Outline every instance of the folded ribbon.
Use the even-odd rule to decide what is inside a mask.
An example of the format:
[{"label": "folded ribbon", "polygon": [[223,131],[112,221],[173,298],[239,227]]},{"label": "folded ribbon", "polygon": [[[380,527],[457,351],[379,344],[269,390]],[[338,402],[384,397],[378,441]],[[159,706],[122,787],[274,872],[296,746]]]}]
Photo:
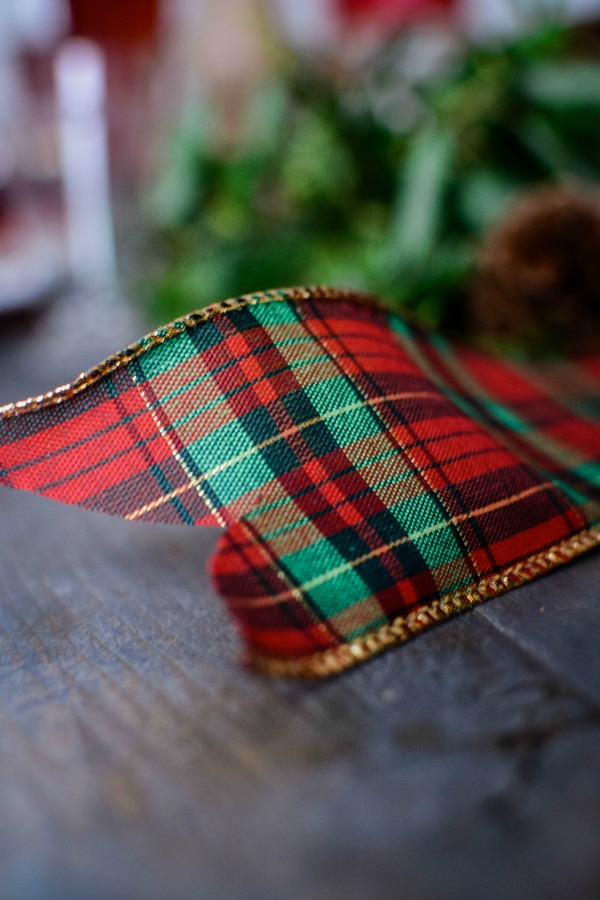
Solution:
[{"label": "folded ribbon", "polygon": [[212,564],[212,576],[244,635],[252,664],[275,674],[318,676],[336,673],[440,621],[537,576],[600,544],[600,357],[546,364],[519,364],[444,343],[364,295],[327,288],[297,288],[245,296],[194,312],[151,334],[67,385],[51,393],[0,408],[0,483],[131,520],[224,527]]}]

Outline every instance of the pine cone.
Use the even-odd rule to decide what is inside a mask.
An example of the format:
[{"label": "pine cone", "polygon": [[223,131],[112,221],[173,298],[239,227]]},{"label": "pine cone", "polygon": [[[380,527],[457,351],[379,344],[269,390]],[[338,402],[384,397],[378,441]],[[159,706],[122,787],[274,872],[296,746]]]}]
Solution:
[{"label": "pine cone", "polygon": [[473,333],[489,341],[533,352],[558,352],[576,355],[600,350],[600,194],[579,187],[565,188],[546,186],[532,190],[515,203],[504,220],[491,230],[480,251],[477,274],[470,298],[470,319]]}]

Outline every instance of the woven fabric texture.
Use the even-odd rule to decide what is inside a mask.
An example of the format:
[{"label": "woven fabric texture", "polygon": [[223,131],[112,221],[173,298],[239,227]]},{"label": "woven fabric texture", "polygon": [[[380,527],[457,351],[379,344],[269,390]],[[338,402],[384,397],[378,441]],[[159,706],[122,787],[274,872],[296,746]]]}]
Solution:
[{"label": "woven fabric texture", "polygon": [[0,415],[0,484],[137,521],[224,527],[212,565],[215,584],[229,605],[255,660],[275,671],[314,675],[338,670],[452,613],[452,597],[491,595],[548,569],[539,560],[563,561],[600,541],[600,357],[529,367],[450,347],[396,315],[352,296],[308,290],[297,294],[270,292],[177,324],[144,341],[66,395],[6,408]]}]

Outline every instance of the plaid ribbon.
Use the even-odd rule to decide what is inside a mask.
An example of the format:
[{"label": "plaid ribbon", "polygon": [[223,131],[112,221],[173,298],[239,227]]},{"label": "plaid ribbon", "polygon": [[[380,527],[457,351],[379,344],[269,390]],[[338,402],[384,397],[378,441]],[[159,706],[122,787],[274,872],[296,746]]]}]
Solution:
[{"label": "plaid ribbon", "polygon": [[211,568],[214,580],[240,626],[254,663],[276,673],[317,675],[337,672],[447,617],[540,574],[600,543],[600,358],[535,366],[511,363],[443,343],[361,295],[319,288],[268,292],[231,301],[191,315],[157,331],[63,389],[0,409],[0,483],[131,520],[224,527]]}]

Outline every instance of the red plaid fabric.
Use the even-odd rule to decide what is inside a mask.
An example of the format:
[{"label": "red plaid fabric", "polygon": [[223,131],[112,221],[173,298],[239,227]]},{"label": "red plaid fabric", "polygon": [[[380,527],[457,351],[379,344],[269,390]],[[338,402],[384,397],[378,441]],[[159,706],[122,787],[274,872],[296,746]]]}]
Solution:
[{"label": "red plaid fabric", "polygon": [[151,335],[60,392],[0,410],[0,483],[135,520],[220,525],[225,529],[212,564],[213,577],[242,630],[254,663],[276,673],[318,675],[336,672],[478,602],[540,574],[594,546],[600,541],[600,358],[527,367],[448,346],[363,297],[327,289],[295,289],[242,298],[191,315]]}]

